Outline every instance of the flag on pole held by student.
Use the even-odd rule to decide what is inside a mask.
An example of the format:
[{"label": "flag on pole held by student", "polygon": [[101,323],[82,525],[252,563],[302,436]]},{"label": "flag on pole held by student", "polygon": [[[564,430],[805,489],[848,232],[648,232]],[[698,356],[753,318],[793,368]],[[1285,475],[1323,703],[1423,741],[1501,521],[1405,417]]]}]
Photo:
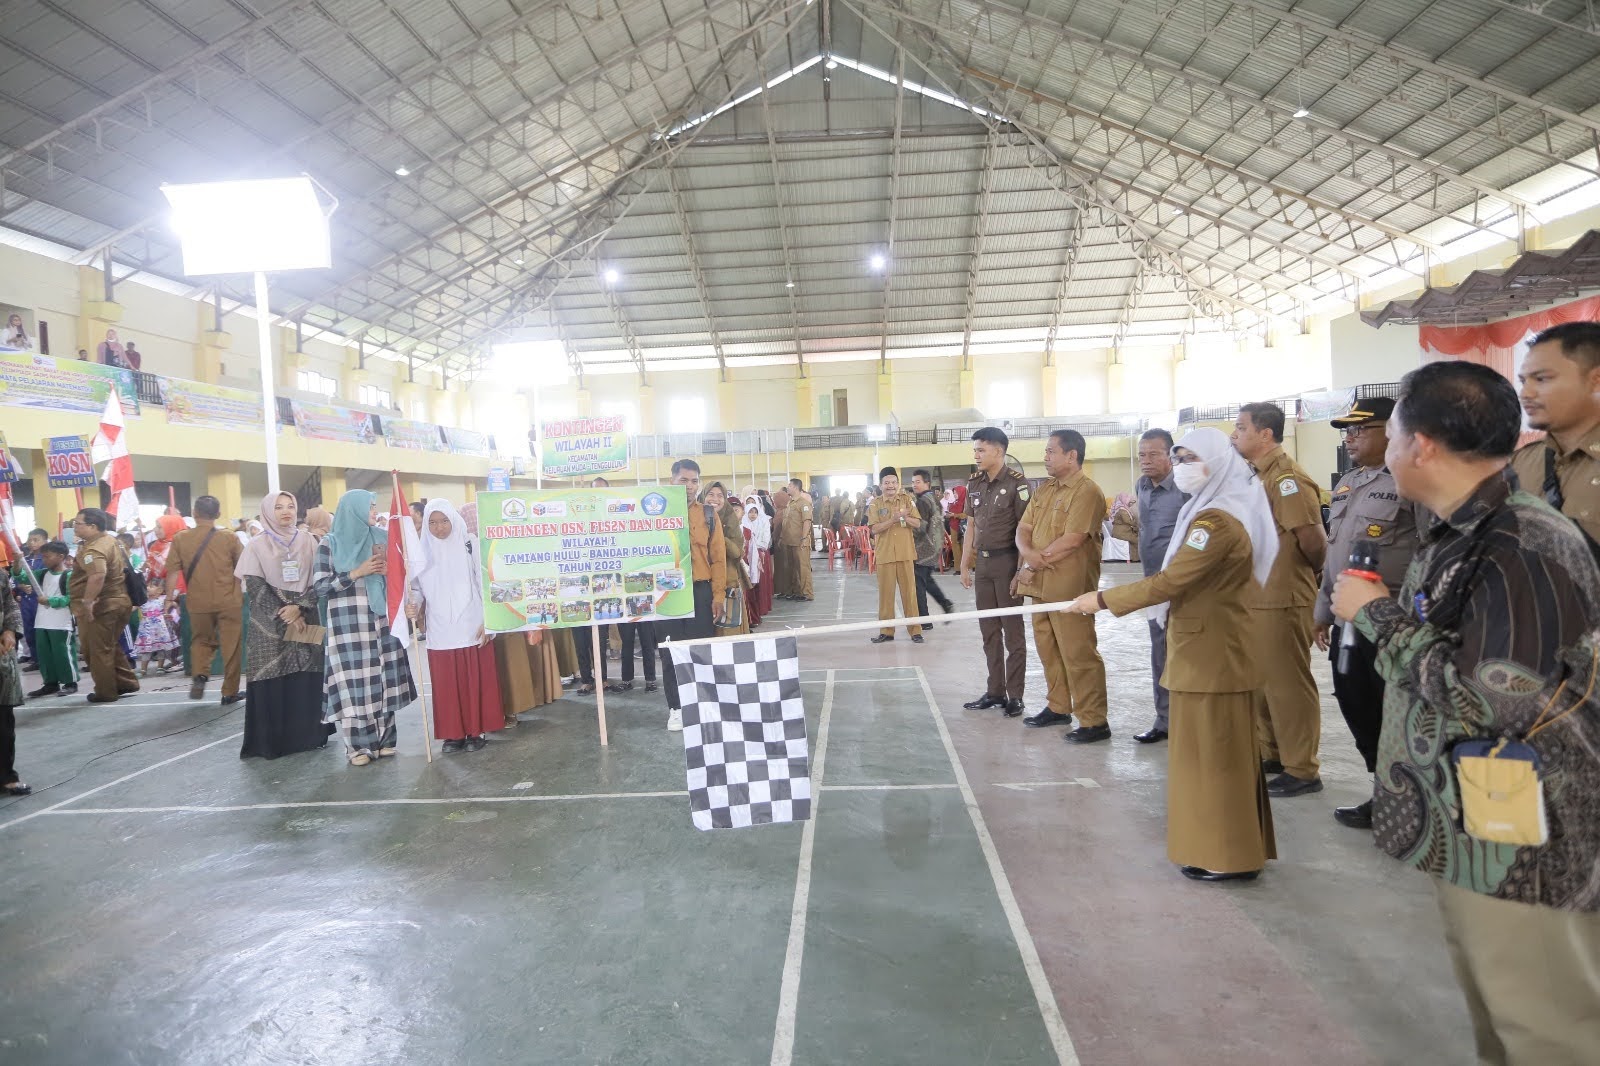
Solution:
[{"label": "flag on pole held by student", "polygon": [[124,524],[131,523],[138,518],[138,501],[134,486],[134,475],[125,435],[124,415],[119,394],[113,388],[109,393],[98,431],[92,442],[91,458],[94,463],[106,462],[100,476],[110,490],[110,500],[106,512],[115,517],[120,515]]},{"label": "flag on pole held by student", "polygon": [[392,497],[387,522],[387,557],[386,584],[388,619],[391,631],[402,647],[410,648],[411,628],[405,613],[406,600],[410,579],[419,568],[421,558],[420,543],[410,513],[409,508],[399,484],[397,471],[392,471]]},{"label": "flag on pole held by student", "polygon": [[674,673],[666,682],[676,685],[681,707],[692,820],[696,828],[704,830],[807,820],[811,817],[812,795],[808,746],[796,642],[793,636],[684,646],[666,643]]}]

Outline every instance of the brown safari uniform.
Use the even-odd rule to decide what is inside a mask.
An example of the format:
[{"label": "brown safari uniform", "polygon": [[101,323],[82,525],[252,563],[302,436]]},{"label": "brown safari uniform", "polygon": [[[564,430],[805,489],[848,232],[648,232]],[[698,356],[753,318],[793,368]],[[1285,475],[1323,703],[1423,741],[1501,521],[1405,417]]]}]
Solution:
[{"label": "brown safari uniform", "polygon": [[[83,649],[93,679],[95,695],[102,700],[114,700],[121,694],[139,691],[141,683],[118,646],[118,639],[129,621],[133,609],[126,590],[124,571],[129,559],[114,534],[104,533],[79,545],[68,583],[68,593],[78,622]],[[75,611],[85,601],[85,588],[92,574],[104,574],[104,584],[95,602],[92,616],[87,622]]]},{"label": "brown safari uniform", "polygon": [[1561,501],[1559,509],[1595,540],[1600,540],[1600,427],[1570,446],[1548,435],[1545,440],[1532,442],[1515,452],[1511,464],[1523,491],[1551,503],[1546,487],[1549,456],[1554,456],[1554,471]]},{"label": "brown safari uniform", "polygon": [[[909,521],[920,517],[914,498],[902,490],[894,496],[885,496],[874,499],[868,510],[868,525],[876,525],[893,517],[906,517],[907,523],[903,525],[897,523],[874,537],[875,564],[879,595],[879,618],[886,620],[895,618],[895,592],[898,587],[903,617],[917,617],[916,579],[914,567],[916,559],[915,532]],[[911,636],[919,636],[923,630],[920,623],[906,626]],[[881,635],[894,636],[894,626],[881,629]]]},{"label": "brown safari uniform", "polygon": [[[1015,542],[1016,531],[1031,495],[1026,478],[1007,466],[992,480],[980,471],[968,479],[968,510],[970,517],[967,535],[974,548],[974,582],[978,610],[1020,606],[1023,600],[1009,591],[1012,578],[1016,575],[1020,561]],[[1023,623],[1020,615],[999,619],[983,619],[979,621],[987,667],[987,695],[995,699],[1021,700],[1025,683],[1026,653]]]},{"label": "brown safari uniform", "polygon": [[1258,639],[1237,623],[1254,597],[1251,541],[1240,522],[1220,509],[1203,510],[1187,528],[1173,532],[1183,539],[1169,566],[1147,579],[1101,592],[1105,605],[1117,616],[1168,601],[1166,668],[1159,682],[1170,691],[1167,851],[1171,862],[1219,872],[1257,871],[1276,855],[1271,812],[1254,736],[1254,703],[1264,675]]},{"label": "brown safari uniform", "polygon": [[[190,664],[192,676],[207,676],[220,645],[224,664],[223,697],[235,696],[240,688],[243,595],[234,571],[243,548],[232,531],[218,527],[198,526],[175,535],[168,557],[168,573],[186,575],[186,608],[191,624]],[[196,557],[212,527],[215,531],[202,556]]]},{"label": "brown safari uniform", "polygon": [[[1038,573],[1025,570],[1018,591],[1040,602],[1067,602],[1099,587],[1106,502],[1100,487],[1080,470],[1066,478],[1048,480],[1035,491],[1023,519],[1031,528],[1032,546],[1040,551],[1065,533],[1086,533],[1087,539],[1076,549]],[[1035,614],[1032,619],[1035,641],[1047,680],[1047,708],[1060,715],[1076,715],[1082,726],[1095,727],[1107,725],[1106,669],[1098,650],[1093,616],[1059,613]]]},{"label": "brown safari uniform", "polygon": [[789,594],[807,599],[814,598],[811,562],[812,532],[812,503],[809,495],[803,493],[791,499],[784,509],[779,532],[779,542],[786,564]]},{"label": "brown safari uniform", "polygon": [[1319,777],[1320,699],[1310,668],[1310,651],[1313,641],[1313,610],[1319,585],[1317,572],[1301,550],[1293,530],[1310,525],[1321,526],[1320,491],[1314,480],[1279,446],[1256,467],[1279,531],[1279,550],[1266,586],[1256,591],[1251,607],[1254,649],[1263,669],[1263,684],[1256,703],[1257,736],[1262,759],[1278,759],[1289,774],[1307,780]]}]

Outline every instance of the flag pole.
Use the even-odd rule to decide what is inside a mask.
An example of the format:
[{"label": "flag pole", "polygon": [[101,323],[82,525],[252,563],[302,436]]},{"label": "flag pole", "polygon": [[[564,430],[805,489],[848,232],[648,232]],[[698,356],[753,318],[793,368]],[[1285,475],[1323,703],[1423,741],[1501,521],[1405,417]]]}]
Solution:
[{"label": "flag pole", "polygon": [[605,662],[602,656],[599,624],[591,625],[592,656],[596,683],[597,710],[600,744],[604,747],[608,746],[607,723],[605,705],[605,687],[604,682]]}]

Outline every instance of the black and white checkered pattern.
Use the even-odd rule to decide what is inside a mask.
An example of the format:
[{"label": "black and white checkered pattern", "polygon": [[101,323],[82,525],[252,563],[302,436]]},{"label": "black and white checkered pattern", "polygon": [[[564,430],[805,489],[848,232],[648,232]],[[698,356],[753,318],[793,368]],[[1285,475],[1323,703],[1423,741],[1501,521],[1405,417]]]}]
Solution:
[{"label": "black and white checkered pattern", "polygon": [[681,709],[693,824],[703,830],[805,820],[811,816],[812,796],[806,728],[795,638],[786,637],[680,647],[668,643]]}]

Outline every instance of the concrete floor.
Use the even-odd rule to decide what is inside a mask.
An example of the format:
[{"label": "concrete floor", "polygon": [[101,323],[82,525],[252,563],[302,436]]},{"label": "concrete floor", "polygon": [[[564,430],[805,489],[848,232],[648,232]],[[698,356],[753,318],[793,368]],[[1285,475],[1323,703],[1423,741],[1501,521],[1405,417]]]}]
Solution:
[{"label": "concrete floor", "polygon": [[[1084,748],[961,703],[983,689],[975,625],[937,626],[926,645],[869,646],[866,633],[806,639],[801,646],[813,757],[823,787],[814,823],[701,833],[689,824],[679,736],[666,733],[660,696],[639,691],[608,701],[611,747],[599,748],[592,699],[568,698],[536,711],[481,752],[424,760],[417,712],[402,717],[400,758],[348,769],[337,747],[269,763],[236,758],[243,711],[188,703],[179,691],[150,692],[108,708],[52,699],[19,711],[20,770],[41,793],[0,807],[0,1063],[53,1064],[951,1063],[1224,1064],[1271,1056],[1326,1065],[1471,1062],[1470,1028],[1445,954],[1428,884],[1331,820],[1331,806],[1360,800],[1367,785],[1321,664],[1326,792],[1274,803],[1280,858],[1256,884],[1209,886],[1184,881],[1164,857],[1164,749],[1131,742],[1152,717],[1144,621],[1099,621],[1111,681],[1113,741]],[[815,603],[783,606],[766,627],[872,617],[877,596],[871,576],[828,574],[818,562]],[[1029,674],[1029,712],[1041,705],[1045,685],[1034,657]],[[947,576],[942,584],[965,607],[972,598]],[[1107,581],[1127,581],[1131,568],[1110,565]]]}]

